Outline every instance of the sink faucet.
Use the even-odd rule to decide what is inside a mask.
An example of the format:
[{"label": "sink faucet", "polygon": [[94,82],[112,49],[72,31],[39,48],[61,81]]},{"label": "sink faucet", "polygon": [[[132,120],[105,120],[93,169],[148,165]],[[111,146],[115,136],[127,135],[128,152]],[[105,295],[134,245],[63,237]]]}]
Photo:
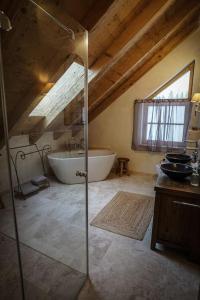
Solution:
[{"label": "sink faucet", "polygon": [[198,152],[196,149],[192,154],[192,162],[194,163],[198,162]]}]

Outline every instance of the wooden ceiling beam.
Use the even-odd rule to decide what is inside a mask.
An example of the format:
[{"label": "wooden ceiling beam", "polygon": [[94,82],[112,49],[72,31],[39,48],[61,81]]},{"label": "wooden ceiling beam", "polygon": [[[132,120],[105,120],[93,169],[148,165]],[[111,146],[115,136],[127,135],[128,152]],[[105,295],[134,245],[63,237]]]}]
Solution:
[{"label": "wooden ceiling beam", "polygon": [[90,31],[95,27],[98,22],[115,0],[102,0],[98,1],[94,0],[92,5],[89,10],[84,17],[80,20],[78,20],[83,27]]},{"label": "wooden ceiling beam", "polygon": [[112,44],[113,40],[119,36],[123,31],[126,27],[128,23],[133,15],[132,13],[139,2],[144,0],[118,0],[113,2],[113,3],[102,17],[95,26],[89,33],[89,54],[88,59],[89,63],[89,67],[91,67],[98,57]]},{"label": "wooden ceiling beam", "polygon": [[111,104],[117,99],[125,92],[138,80],[147,72],[160,61],[178,45],[194,31],[199,27],[199,20],[200,10],[199,5],[193,12],[189,14],[189,15],[172,34],[167,36],[163,44],[161,45],[144,60],[139,64],[136,69],[116,87],[113,91],[109,93],[98,102],[97,105],[89,108],[89,121],[92,121],[94,119]]},{"label": "wooden ceiling beam", "polygon": [[127,51],[128,47],[130,47],[137,35],[150,21],[152,22],[155,16],[161,9],[165,5],[167,7],[171,1],[161,0],[148,1],[146,0],[141,0],[133,9],[129,15],[123,28],[118,36],[110,41],[110,45],[107,47],[90,67],[93,70],[98,71],[109,65],[112,61],[118,54],[122,55],[124,53],[121,51]]},{"label": "wooden ceiling beam", "polygon": [[196,0],[189,1],[185,0],[178,0],[171,5],[164,14],[159,17],[156,21],[142,36],[121,58],[113,65],[110,68],[100,79],[96,81],[94,86],[89,91],[89,107],[96,105],[101,98],[111,89],[117,84],[134,69],[135,65],[139,63],[155,47],[157,47],[162,44],[166,40],[167,36],[174,32],[177,26],[179,26],[191,11],[198,9],[200,3]]},{"label": "wooden ceiling beam", "polygon": [[[128,51],[127,43],[129,47],[133,44],[134,40],[137,35],[150,21],[153,22],[154,18],[158,18],[159,15],[163,13],[162,9],[166,10],[172,1],[160,0],[149,1],[147,0],[141,0],[134,4],[133,1],[129,3],[129,11],[126,7],[127,15],[123,21],[123,25],[120,30],[120,34],[113,38],[111,38],[107,48],[104,50],[91,66],[91,70],[95,71],[97,75],[89,83],[89,89],[90,91],[98,79],[103,76],[105,70],[109,68],[118,55],[122,55],[122,51]],[[75,108],[77,101],[81,97],[81,93],[76,97],[75,97],[71,103],[65,110],[66,119],[66,124],[70,121],[71,122],[73,112],[72,105],[73,102]],[[105,27],[106,22],[108,22],[106,15],[105,20],[101,20],[98,26]],[[90,39],[98,39],[98,30],[91,35]],[[117,15],[112,12],[112,17],[110,12],[108,14],[111,19]]]}]

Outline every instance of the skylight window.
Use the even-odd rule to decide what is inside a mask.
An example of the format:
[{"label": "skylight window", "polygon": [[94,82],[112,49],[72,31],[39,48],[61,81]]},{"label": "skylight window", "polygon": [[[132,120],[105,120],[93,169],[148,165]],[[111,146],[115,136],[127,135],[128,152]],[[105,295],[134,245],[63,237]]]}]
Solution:
[{"label": "skylight window", "polygon": [[[85,72],[83,66],[75,62],[74,62],[53,86],[43,98],[40,102],[30,114],[29,116],[41,116],[48,117],[48,121],[51,122],[55,117],[55,111],[57,112],[56,115],[62,111],[79,93],[84,87],[84,78]],[[95,75],[95,73],[88,69],[88,77],[90,81]]]}]

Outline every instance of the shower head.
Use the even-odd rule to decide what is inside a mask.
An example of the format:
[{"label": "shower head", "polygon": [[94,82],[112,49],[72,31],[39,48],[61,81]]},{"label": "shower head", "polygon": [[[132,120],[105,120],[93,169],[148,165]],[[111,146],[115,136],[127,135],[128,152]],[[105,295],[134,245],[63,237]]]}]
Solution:
[{"label": "shower head", "polygon": [[10,31],[12,28],[11,23],[7,15],[2,11],[0,11],[0,29],[7,31]]}]

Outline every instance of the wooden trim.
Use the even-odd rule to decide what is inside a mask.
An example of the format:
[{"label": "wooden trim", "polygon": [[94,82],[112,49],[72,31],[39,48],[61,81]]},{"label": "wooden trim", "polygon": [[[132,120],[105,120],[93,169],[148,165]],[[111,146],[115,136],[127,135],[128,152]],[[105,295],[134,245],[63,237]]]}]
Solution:
[{"label": "wooden trim", "polygon": [[189,99],[191,102],[192,97],[193,85],[194,75],[195,61],[195,59],[190,65],[190,73],[191,71],[190,76],[189,91]]}]

